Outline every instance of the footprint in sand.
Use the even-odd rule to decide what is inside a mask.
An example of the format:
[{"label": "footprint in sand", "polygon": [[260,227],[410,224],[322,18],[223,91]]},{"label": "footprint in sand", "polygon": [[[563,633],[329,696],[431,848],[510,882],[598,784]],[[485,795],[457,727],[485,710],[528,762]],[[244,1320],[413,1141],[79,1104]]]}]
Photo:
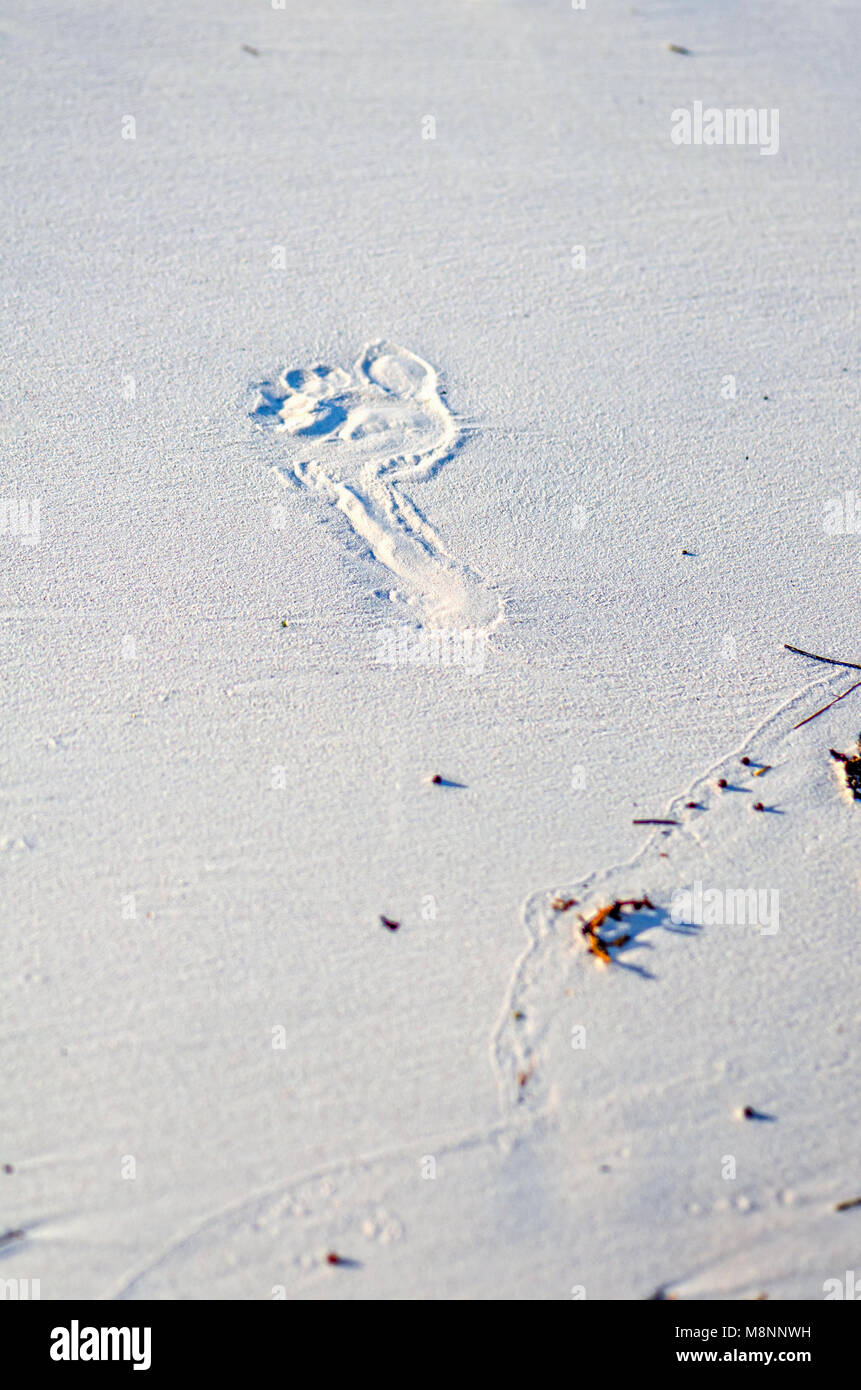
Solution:
[{"label": "footprint in sand", "polygon": [[367,345],[350,373],[338,367],[287,368],[276,380],[260,387],[252,418],[291,441],[289,462],[274,469],[283,483],[297,483],[338,508],[375,556],[401,583],[427,626],[489,630],[499,622],[503,611],[498,595],[480,576],[448,555],[439,537],[403,491],[404,485],[425,480],[454,455],[462,436],[441,396],[436,371],[417,355],[382,340]]}]

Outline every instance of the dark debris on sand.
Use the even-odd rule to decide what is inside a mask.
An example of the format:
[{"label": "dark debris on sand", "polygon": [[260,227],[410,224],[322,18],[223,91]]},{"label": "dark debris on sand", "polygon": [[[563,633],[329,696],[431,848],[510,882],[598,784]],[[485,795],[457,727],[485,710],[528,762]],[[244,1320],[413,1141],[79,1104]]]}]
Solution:
[{"label": "dark debris on sand", "polygon": [[846,784],[854,799],[861,800],[861,736],[856,750],[848,754],[839,752],[834,749],[829,749],[832,758],[841,764],[841,768]]}]

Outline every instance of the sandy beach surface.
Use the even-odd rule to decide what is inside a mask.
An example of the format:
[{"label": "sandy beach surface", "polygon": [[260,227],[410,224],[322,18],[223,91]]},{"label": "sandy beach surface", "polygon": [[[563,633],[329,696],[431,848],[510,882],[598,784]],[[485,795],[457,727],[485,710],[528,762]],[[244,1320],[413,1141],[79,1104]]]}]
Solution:
[{"label": "sandy beach surface", "polygon": [[[18,2],[2,4],[0,640],[2,644],[0,1275],[41,1280],[41,1298],[273,1299],[814,1299],[858,1262],[861,1183],[857,1121],[861,1016],[859,804],[846,771],[861,731],[861,688],[805,723],[861,676],[785,648],[861,664],[857,396],[858,12],[841,0],[567,4],[567,0],[288,0]],[[744,142],[706,139],[707,111],[755,113]]]}]

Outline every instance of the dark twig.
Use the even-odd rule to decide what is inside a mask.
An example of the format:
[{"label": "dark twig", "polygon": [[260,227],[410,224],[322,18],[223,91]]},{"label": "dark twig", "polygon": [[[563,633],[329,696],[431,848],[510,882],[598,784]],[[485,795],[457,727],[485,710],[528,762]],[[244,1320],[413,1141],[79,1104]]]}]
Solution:
[{"label": "dark twig", "polygon": [[785,649],[797,654],[828,664],[848,667],[855,669],[861,670],[861,664],[830,658],[812,653],[788,644],[784,644]]},{"label": "dark twig", "polygon": [[797,724],[792,728],[797,729],[810,722],[821,714],[825,712],[861,686],[861,681],[858,681],[827,704]]},{"label": "dark twig", "polygon": [[[788,644],[784,644],[785,649],[792,652],[823,663],[854,669],[861,670],[861,664],[831,658],[812,653]],[[861,685],[861,681],[854,684],[833,700],[794,726],[794,730],[802,727],[832,707]]]}]

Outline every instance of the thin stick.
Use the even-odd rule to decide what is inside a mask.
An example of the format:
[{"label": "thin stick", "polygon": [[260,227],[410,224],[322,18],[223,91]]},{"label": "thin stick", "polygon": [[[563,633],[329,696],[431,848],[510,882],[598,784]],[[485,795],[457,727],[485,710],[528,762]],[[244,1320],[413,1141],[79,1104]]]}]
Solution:
[{"label": "thin stick", "polygon": [[792,728],[797,729],[810,722],[824,712],[843,699],[850,693],[861,686],[861,681],[858,681],[837,697],[814,713],[798,723]]},{"label": "thin stick", "polygon": [[815,654],[805,651],[789,644],[784,644],[785,649],[797,654],[828,664],[836,665],[861,670],[861,664],[838,660]]},{"label": "thin stick", "polygon": [[638,825],[657,825],[674,826],[679,824],[678,820],[656,819],[634,819],[631,824]]}]

